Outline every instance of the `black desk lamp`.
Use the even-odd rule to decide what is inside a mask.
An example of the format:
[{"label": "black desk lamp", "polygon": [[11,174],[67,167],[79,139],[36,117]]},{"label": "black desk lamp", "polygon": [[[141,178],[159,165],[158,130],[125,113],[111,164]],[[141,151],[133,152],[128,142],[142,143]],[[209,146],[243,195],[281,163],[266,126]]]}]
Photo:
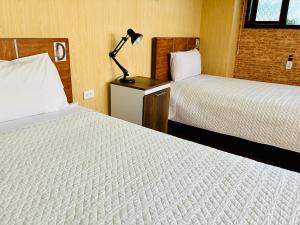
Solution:
[{"label": "black desk lamp", "polygon": [[121,70],[123,73],[123,78],[120,79],[120,82],[123,83],[135,83],[135,80],[133,79],[126,79],[127,76],[129,76],[128,71],[120,64],[116,58],[117,53],[118,53],[129,38],[131,38],[132,45],[136,45],[137,44],[143,39],[143,35],[139,34],[140,33],[135,33],[132,29],[128,29],[127,31],[127,35],[121,39],[121,40],[112,52],[109,53],[109,55],[114,61]]}]

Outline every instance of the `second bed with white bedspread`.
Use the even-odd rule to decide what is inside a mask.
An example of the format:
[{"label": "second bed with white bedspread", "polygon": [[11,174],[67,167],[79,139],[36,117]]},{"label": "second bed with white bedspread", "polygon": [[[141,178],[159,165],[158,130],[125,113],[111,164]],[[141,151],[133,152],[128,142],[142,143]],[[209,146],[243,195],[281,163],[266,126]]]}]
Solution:
[{"label": "second bed with white bedspread", "polygon": [[284,85],[219,77],[207,75],[200,75],[180,81],[172,82],[171,87],[171,94],[169,119],[173,121],[216,132],[246,139],[252,141],[298,152],[300,152],[300,87]]}]

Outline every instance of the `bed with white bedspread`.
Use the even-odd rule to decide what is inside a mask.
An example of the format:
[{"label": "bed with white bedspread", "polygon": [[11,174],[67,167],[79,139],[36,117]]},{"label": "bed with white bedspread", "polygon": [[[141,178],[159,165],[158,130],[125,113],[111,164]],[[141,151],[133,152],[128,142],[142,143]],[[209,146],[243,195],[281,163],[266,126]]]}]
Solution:
[{"label": "bed with white bedspread", "polygon": [[206,75],[199,75],[180,81],[172,82],[171,87],[171,93],[169,119],[173,121],[208,130],[245,139],[259,143],[270,145],[298,152],[300,152],[300,87],[284,85],[252,81]]},{"label": "bed with white bedspread", "polygon": [[0,225],[20,224],[25,225],[57,224],[106,225],[137,224],[141,225],[172,224],[248,224],[254,225],[259,224],[300,225],[300,174],[253,161],[180,139],[90,111],[75,107],[62,113],[53,113],[43,116],[10,122],[0,125]]}]

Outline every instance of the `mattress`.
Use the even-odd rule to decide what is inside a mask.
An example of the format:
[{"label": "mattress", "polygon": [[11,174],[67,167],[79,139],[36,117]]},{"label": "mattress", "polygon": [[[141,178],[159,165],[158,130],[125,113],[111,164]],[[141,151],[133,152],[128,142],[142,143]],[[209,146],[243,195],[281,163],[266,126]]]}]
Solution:
[{"label": "mattress", "polygon": [[211,131],[233,136],[260,143],[274,146],[298,152],[300,152],[300,87],[284,85],[220,77],[205,75],[190,78],[182,81],[172,82],[171,87],[171,93],[169,119],[173,121],[204,129]]},{"label": "mattress", "polygon": [[31,123],[25,123],[0,132],[0,225],[20,224],[25,225],[58,224],[71,225],[112,225],[201,224],[255,224],[300,225],[300,174],[270,166],[180,139],[90,111],[82,110],[74,110],[73,112],[56,115]]}]

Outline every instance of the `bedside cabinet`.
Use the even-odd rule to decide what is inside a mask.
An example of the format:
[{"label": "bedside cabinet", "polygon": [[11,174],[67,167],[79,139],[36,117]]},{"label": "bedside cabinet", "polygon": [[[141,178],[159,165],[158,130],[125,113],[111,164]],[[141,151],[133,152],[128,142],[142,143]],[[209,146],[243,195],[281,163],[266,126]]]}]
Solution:
[{"label": "bedside cabinet", "polygon": [[156,130],[162,132],[167,132],[168,126],[169,99],[170,97],[170,82],[159,81],[144,77],[134,77],[136,83],[132,84],[128,84],[120,83],[118,79],[110,83],[110,87],[111,109],[111,116],[121,119]]}]

